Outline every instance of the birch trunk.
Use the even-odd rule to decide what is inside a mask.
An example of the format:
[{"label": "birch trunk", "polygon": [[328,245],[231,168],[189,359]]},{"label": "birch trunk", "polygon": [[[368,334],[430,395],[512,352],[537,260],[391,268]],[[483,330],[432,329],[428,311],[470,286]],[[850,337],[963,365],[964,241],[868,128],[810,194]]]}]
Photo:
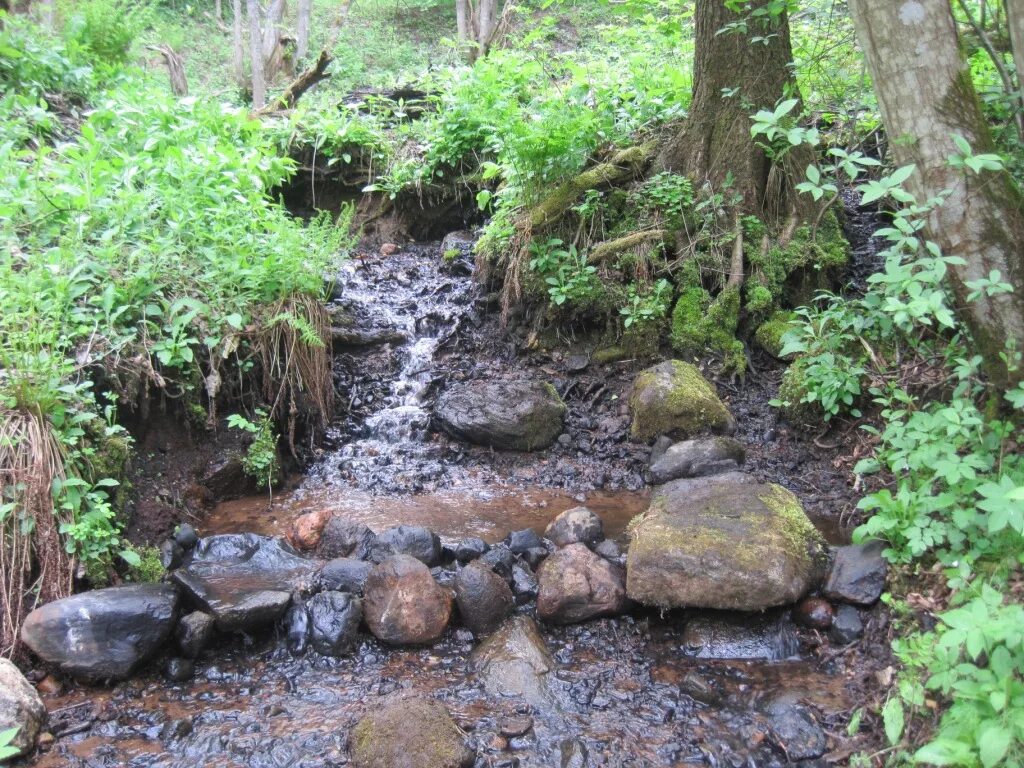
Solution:
[{"label": "birch trunk", "polygon": [[233,71],[235,80],[240,88],[245,88],[246,80],[244,64],[244,50],[242,8],[242,0],[232,0],[233,23],[232,30]]},{"label": "birch trunk", "polygon": [[296,31],[296,58],[301,61],[305,58],[308,52],[312,0],[298,0],[297,10]]},{"label": "birch trunk", "polygon": [[477,38],[478,48],[477,57],[485,57],[488,52],[496,30],[497,22],[497,0],[479,0],[479,12]]},{"label": "birch trunk", "polygon": [[[851,0],[850,8],[880,106],[896,164],[916,164],[917,170],[908,181],[908,188],[921,202],[947,191],[946,203],[929,214],[927,232],[946,254],[962,257],[967,265],[950,269],[950,279],[957,306],[994,381],[1004,385],[1020,379],[1022,373],[1011,374],[998,357],[1008,342],[1022,345],[1024,334],[1024,201],[1008,173],[983,172],[981,176],[948,166],[948,157],[959,153],[952,137],[958,134],[968,141],[976,154],[994,152],[993,142],[959,47],[957,31],[949,0]],[[1013,293],[967,301],[969,281],[987,277],[994,269],[1015,288]]]},{"label": "birch trunk", "polygon": [[1024,0],[1006,0],[1006,10],[1014,63],[1017,77],[1017,84],[1022,101],[1024,105]]},{"label": "birch trunk", "polygon": [[265,106],[266,98],[266,86],[264,77],[263,54],[261,42],[260,11],[258,0],[246,0],[249,25],[250,38],[249,42],[251,63],[252,97],[252,102],[254,109],[261,109]]},{"label": "birch trunk", "polygon": [[215,0],[215,8],[214,10],[215,16],[218,21],[223,19],[222,0]]}]

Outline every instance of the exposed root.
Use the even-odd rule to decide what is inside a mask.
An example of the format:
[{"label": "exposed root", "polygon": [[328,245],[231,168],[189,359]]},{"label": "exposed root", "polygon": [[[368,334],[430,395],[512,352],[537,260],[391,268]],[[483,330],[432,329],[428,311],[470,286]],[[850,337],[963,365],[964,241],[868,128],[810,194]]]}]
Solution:
[{"label": "exposed root", "polygon": [[0,593],[3,599],[3,621],[0,654],[10,656],[18,652],[20,644],[19,634],[24,615],[38,604],[71,595],[74,560],[65,550],[60,537],[61,525],[70,521],[67,514],[54,507],[53,482],[65,479],[61,443],[39,411],[5,410],[0,413]]},{"label": "exposed root", "polygon": [[674,248],[675,239],[673,233],[664,229],[657,229],[637,232],[612,240],[599,243],[592,248],[588,257],[588,262],[592,264],[598,264],[606,262],[618,255],[648,244],[664,244],[666,248],[670,250]]}]

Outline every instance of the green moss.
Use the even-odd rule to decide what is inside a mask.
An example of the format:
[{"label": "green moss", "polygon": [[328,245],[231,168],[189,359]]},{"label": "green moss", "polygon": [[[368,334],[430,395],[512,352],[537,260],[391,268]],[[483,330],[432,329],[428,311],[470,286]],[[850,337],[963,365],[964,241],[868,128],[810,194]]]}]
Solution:
[{"label": "green moss", "polygon": [[443,253],[442,258],[444,262],[449,264],[455,261],[459,257],[460,253],[459,249],[455,248],[450,248]]},{"label": "green moss", "polygon": [[794,323],[797,319],[796,313],[780,311],[775,313],[766,321],[759,326],[755,332],[754,337],[759,346],[773,356],[779,359],[784,359],[781,354],[783,335],[794,327]]},{"label": "green moss", "polygon": [[133,548],[135,552],[140,558],[141,562],[138,566],[131,566],[128,571],[127,580],[138,583],[146,583],[159,582],[165,574],[165,570],[161,562],[159,550],[155,547],[147,547]]},{"label": "green moss", "polygon": [[803,398],[807,393],[806,376],[803,358],[797,358],[784,373],[777,397],[782,403],[781,409],[783,414],[789,422],[796,426],[804,428],[811,428],[824,424],[824,414],[817,402],[803,402]]},{"label": "green moss", "polygon": [[631,351],[625,347],[620,345],[615,345],[596,349],[591,355],[591,362],[599,365],[609,363],[630,359],[632,355]]},{"label": "green moss", "polygon": [[681,354],[696,357],[712,352],[722,356],[724,371],[741,373],[745,369],[746,359],[743,345],[735,336],[739,321],[740,293],[739,288],[731,287],[724,290],[713,300],[704,288],[689,288],[682,292],[673,311],[670,340],[674,349]]},{"label": "green moss", "polygon": [[767,492],[760,494],[758,498],[777,516],[778,524],[775,529],[779,534],[789,555],[795,559],[805,559],[809,565],[816,567],[821,565],[827,549],[825,540],[807,516],[800,502],[792,492],[776,484],[769,484]]},{"label": "green moss", "polygon": [[749,313],[754,314],[760,314],[771,308],[774,300],[770,290],[765,285],[755,285],[748,288],[746,292],[746,308]]},{"label": "green moss", "polygon": [[710,383],[704,378],[696,367],[683,361],[674,360],[665,362],[641,372],[634,385],[630,398],[630,408],[633,415],[632,434],[636,439],[649,440],[661,435],[693,436],[708,429],[723,430],[732,425],[732,418]]}]

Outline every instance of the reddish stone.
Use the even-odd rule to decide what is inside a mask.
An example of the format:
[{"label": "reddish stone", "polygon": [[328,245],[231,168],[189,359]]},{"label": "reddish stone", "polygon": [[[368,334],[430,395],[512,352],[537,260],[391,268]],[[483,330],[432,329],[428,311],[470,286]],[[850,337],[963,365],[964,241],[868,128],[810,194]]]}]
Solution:
[{"label": "reddish stone", "polygon": [[289,541],[297,548],[301,550],[311,550],[316,548],[319,543],[324,528],[332,515],[328,510],[319,510],[302,514],[294,520],[288,534]]},{"label": "reddish stone", "polygon": [[833,608],[829,602],[821,598],[809,597],[801,601],[793,610],[793,618],[799,624],[805,627],[822,630],[827,629],[831,626],[833,618]]}]

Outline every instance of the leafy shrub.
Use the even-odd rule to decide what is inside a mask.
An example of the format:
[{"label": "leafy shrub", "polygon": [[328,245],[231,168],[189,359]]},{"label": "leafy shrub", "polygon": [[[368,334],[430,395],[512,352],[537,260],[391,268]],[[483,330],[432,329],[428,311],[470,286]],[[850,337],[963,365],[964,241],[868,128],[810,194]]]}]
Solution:
[{"label": "leafy shrub", "polygon": [[60,10],[66,18],[65,37],[80,48],[92,62],[103,64],[120,65],[127,61],[132,45],[138,35],[151,20],[152,5],[147,2],[132,2],[128,0],[77,0],[63,3]]},{"label": "leafy shrub", "polygon": [[229,426],[243,431],[253,436],[242,462],[244,471],[260,485],[269,488],[278,480],[280,473],[277,449],[277,436],[273,428],[273,424],[266,412],[258,409],[256,413],[257,420],[253,422],[238,414],[231,414],[228,418]]}]

